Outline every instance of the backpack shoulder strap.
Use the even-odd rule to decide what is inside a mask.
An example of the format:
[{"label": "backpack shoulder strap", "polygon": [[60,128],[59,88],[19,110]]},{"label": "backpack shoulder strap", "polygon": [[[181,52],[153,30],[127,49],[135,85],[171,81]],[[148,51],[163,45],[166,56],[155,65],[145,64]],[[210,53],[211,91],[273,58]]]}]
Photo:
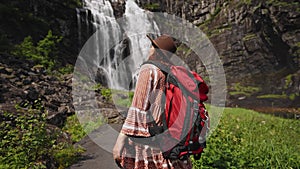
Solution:
[{"label": "backpack shoulder strap", "polygon": [[[166,130],[167,130],[167,123],[165,114],[165,110],[163,110],[162,115],[162,121],[163,125],[162,126],[158,126],[155,121],[152,114],[151,113],[149,114],[152,121],[153,127],[150,127],[149,130],[150,134],[153,136],[157,134],[159,134]],[[160,69],[167,77],[170,72],[171,68],[169,66],[158,61],[150,60],[146,60],[142,65],[146,64],[150,64],[154,65]],[[161,100],[161,105],[165,105],[166,98],[164,96]],[[164,89],[164,92],[166,92],[166,89]]]},{"label": "backpack shoulder strap", "polygon": [[162,63],[158,61],[150,60],[145,61],[142,65],[146,64],[150,64],[154,65],[160,69],[160,70],[166,74],[169,74],[170,70],[170,66]]}]

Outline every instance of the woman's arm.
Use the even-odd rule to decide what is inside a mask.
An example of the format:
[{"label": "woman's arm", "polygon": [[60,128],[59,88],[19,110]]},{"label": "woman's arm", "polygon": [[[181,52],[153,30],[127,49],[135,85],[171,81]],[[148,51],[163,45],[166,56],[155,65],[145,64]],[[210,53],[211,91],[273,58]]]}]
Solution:
[{"label": "woman's arm", "polygon": [[126,141],[127,137],[125,134],[120,133],[118,137],[114,147],[113,150],[113,157],[118,165],[120,166],[122,152],[125,144],[125,139]]}]

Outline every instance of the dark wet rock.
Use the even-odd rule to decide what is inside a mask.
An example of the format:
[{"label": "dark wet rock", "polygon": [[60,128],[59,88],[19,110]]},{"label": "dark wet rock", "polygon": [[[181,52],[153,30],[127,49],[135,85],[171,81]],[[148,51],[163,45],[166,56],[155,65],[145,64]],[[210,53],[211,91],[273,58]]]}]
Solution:
[{"label": "dark wet rock", "polygon": [[60,81],[57,77],[46,75],[31,63],[20,58],[18,59],[13,56],[0,55],[0,70],[1,74],[0,83],[1,88],[0,91],[0,102],[1,110],[10,112],[16,111],[15,106],[18,105],[24,108],[30,108],[39,109],[45,112],[49,112],[49,118],[48,116],[49,123],[59,126],[63,125],[66,119],[67,115],[71,115],[75,113],[74,107],[72,103],[71,92],[72,89],[71,84],[72,75],[64,75]]},{"label": "dark wet rock", "polygon": [[5,68],[6,74],[10,74],[13,73],[13,69],[9,68]]},{"label": "dark wet rock", "polygon": [[47,120],[48,123],[59,127],[62,128],[64,125],[66,121],[67,117],[67,115],[63,113],[59,113],[55,112],[56,113],[50,114],[48,115]]},{"label": "dark wet rock", "polygon": [[53,112],[57,112],[58,110],[58,106],[54,104],[47,102],[43,105],[48,108],[48,110],[52,111]]},{"label": "dark wet rock", "polygon": [[25,92],[27,93],[26,98],[30,101],[34,101],[38,99],[39,97],[39,93],[35,88],[31,87]]},{"label": "dark wet rock", "polygon": [[0,73],[3,74],[8,74],[8,73],[5,69],[5,67],[1,66],[0,67]]},{"label": "dark wet rock", "polygon": [[125,0],[118,0],[114,1],[111,1],[111,4],[114,11],[112,12],[114,12],[114,16],[117,18],[118,18],[122,17],[125,12]]},{"label": "dark wet rock", "polygon": [[106,119],[107,117],[108,123],[113,123],[122,124],[124,123],[125,117],[123,116],[122,115],[118,110],[114,109],[105,109],[105,111],[102,111],[102,114]]},{"label": "dark wet rock", "polygon": [[24,85],[28,85],[32,82],[31,79],[24,79],[22,84]]},{"label": "dark wet rock", "polygon": [[55,93],[56,92],[55,89],[50,88],[46,88],[44,94],[47,95],[51,95]]}]

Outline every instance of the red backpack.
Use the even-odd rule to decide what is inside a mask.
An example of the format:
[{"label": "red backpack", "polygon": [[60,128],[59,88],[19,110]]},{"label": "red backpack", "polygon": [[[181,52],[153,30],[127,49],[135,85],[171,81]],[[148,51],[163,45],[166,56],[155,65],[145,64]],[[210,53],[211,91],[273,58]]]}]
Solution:
[{"label": "red backpack", "polygon": [[208,87],[204,81],[196,72],[190,71],[181,66],[176,66],[172,65],[168,66],[159,62],[153,61],[148,61],[143,64],[153,64],[166,74],[166,83],[165,96],[162,100],[162,105],[165,105],[164,113],[162,113],[162,120],[163,126],[158,126],[153,120],[153,125],[149,129],[149,131],[152,136],[159,135],[161,136],[159,143],[159,145],[163,153],[164,158],[169,159],[185,159],[194,154],[194,159],[200,159],[202,151],[206,146],[206,141],[205,139],[209,129],[209,117],[203,102],[207,100]]}]

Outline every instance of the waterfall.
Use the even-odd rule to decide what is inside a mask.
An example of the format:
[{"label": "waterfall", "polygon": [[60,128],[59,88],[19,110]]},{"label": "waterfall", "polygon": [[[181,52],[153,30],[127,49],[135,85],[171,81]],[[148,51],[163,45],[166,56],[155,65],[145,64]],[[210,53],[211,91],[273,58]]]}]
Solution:
[{"label": "waterfall", "polygon": [[[97,79],[100,71],[103,78],[103,74],[110,88],[117,89],[130,89],[130,84],[134,84],[135,77],[136,79],[138,67],[146,60],[150,45],[150,41],[145,37],[146,33],[159,34],[159,30],[154,22],[150,20],[147,12],[139,7],[133,0],[126,0],[126,9],[123,18],[117,20],[114,15],[112,6],[109,0],[83,0],[83,8],[79,10],[77,8],[78,28],[82,32],[82,20],[85,22],[87,31],[91,25],[94,33],[81,50],[79,58],[87,68],[91,79]],[[124,57],[124,41],[127,37],[128,43],[125,45],[130,48],[129,56]],[[78,36],[83,36],[79,31]],[[77,39],[81,40],[84,38],[80,37]],[[85,13],[83,16],[79,13]]]},{"label": "waterfall", "polygon": [[159,34],[159,30],[158,27],[155,22],[151,20],[149,16],[149,12],[146,11],[140,8],[139,7],[134,1],[135,0],[127,0],[126,3],[125,18],[126,24],[124,24],[125,30],[127,30],[127,35],[130,39],[132,50],[133,65],[136,67],[141,64],[146,60],[150,47],[151,44],[149,40],[145,35],[148,33],[151,33],[155,35]]}]

